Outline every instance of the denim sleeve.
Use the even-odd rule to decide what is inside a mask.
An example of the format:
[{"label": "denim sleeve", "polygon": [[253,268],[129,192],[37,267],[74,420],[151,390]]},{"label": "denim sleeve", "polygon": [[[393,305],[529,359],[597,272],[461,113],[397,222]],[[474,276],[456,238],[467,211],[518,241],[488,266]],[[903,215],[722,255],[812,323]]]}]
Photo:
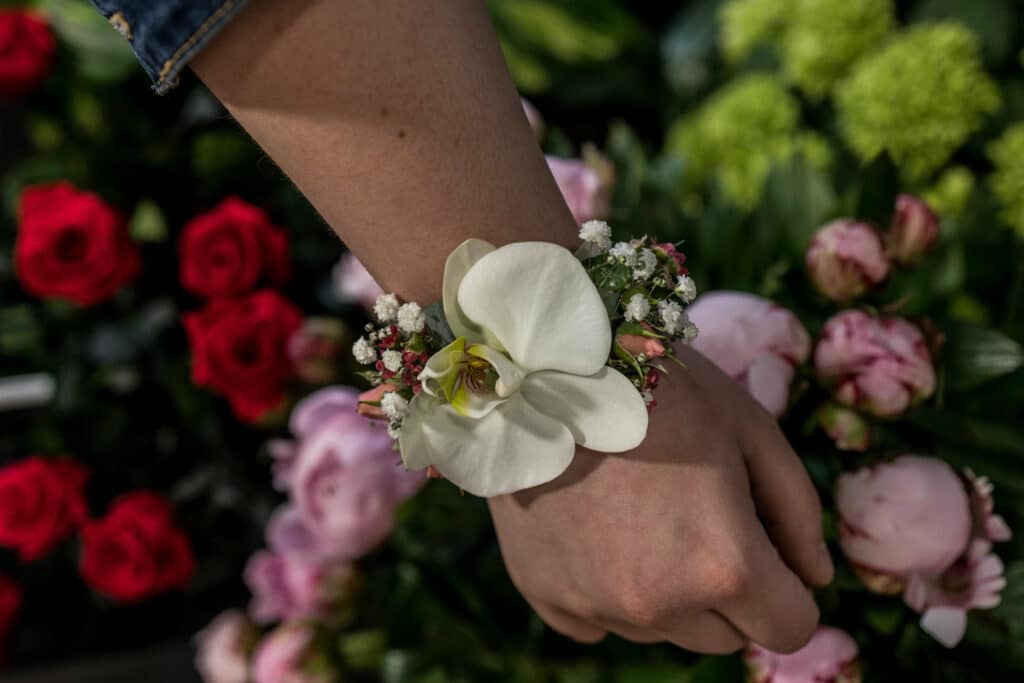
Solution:
[{"label": "denim sleeve", "polygon": [[156,93],[163,94],[176,85],[179,72],[206,44],[245,4],[246,0],[92,0],[93,4],[107,17],[110,22],[130,43],[139,61],[153,82]]}]

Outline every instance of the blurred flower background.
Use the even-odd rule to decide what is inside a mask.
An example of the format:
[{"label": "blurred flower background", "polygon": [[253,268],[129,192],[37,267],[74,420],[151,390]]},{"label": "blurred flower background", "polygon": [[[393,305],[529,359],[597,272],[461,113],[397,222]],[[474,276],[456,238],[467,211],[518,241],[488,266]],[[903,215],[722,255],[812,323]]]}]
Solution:
[{"label": "blurred flower background", "polygon": [[382,430],[354,412],[361,381],[348,351],[381,291],[294,188],[192,77],[163,99],[154,95],[122,37],[83,0],[0,1],[0,662],[14,670],[195,640],[195,666],[208,683],[301,681],[639,683],[924,681],[938,683],[1013,681],[1024,677],[1024,37],[1024,6],[1013,0],[703,0],[685,3],[629,3],[624,0],[489,0],[503,48],[549,166],[577,220],[607,218],[620,238],[646,234],[680,245],[702,294],[691,308],[699,348],[778,417],[820,491],[838,579],[816,595],[824,625],[806,649],[788,657],[753,647],[742,656],[708,657],[611,638],[597,647],[577,646],[549,630],[531,613],[505,575],[484,502],[401,470]]}]

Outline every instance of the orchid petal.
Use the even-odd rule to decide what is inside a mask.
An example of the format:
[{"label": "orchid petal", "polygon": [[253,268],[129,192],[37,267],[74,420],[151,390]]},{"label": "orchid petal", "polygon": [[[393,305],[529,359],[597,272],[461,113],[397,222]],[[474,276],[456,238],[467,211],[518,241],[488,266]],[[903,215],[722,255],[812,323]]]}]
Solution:
[{"label": "orchid petal", "polygon": [[487,361],[494,369],[498,376],[498,380],[495,386],[496,393],[502,397],[506,397],[518,390],[524,376],[523,371],[512,361],[499,351],[485,345],[480,344],[471,346],[467,351],[469,354]]},{"label": "orchid petal", "polygon": [[534,409],[517,392],[482,419],[465,418],[437,399],[423,393],[414,398],[400,432],[400,446],[403,460],[409,469],[420,469],[433,465],[442,475],[467,492],[480,496],[491,497],[532,487],[554,480],[570,465],[575,453],[575,444],[568,428]]},{"label": "orchid petal", "polygon": [[607,312],[596,287],[579,261],[567,250],[554,244],[539,242],[523,242],[504,246],[484,256],[466,273],[458,292],[458,304],[465,316],[493,335],[525,371],[554,370],[580,375],[593,375],[606,363],[611,345],[611,329]]},{"label": "orchid petal", "polygon": [[482,339],[483,335],[479,325],[466,317],[460,309],[457,298],[460,285],[467,272],[485,255],[495,250],[493,245],[485,241],[477,239],[470,239],[465,241],[450,254],[446,261],[443,278],[443,291],[442,300],[444,312],[450,329],[456,337],[467,337],[475,341]]},{"label": "orchid petal", "polygon": [[451,401],[457,388],[458,378],[457,366],[463,359],[466,343],[465,337],[460,336],[449,344],[432,355],[417,378],[422,384],[424,390],[431,395],[440,398],[439,394],[444,396],[446,400]]},{"label": "orchid petal", "polygon": [[586,377],[551,371],[544,371],[531,374],[524,380],[521,391],[527,402],[540,412],[566,425],[579,445],[601,452],[622,452],[638,447],[645,437],[648,425],[648,413],[641,394],[622,373],[603,366],[596,374]]}]

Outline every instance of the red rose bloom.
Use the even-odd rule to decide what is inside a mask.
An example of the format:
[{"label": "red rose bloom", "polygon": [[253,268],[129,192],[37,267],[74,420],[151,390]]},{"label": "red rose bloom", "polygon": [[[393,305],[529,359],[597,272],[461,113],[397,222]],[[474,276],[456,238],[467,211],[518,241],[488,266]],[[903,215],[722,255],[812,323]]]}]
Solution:
[{"label": "red rose bloom", "polygon": [[21,194],[18,212],[20,225],[15,250],[15,259],[18,278],[26,290],[39,297],[61,297],[83,306],[90,306],[111,296],[138,273],[140,262],[138,249],[129,236],[125,220],[119,212],[93,193],[82,191],[65,182],[36,186],[25,189]]},{"label": "red rose bloom", "polygon": [[112,503],[105,517],[85,523],[81,531],[82,547],[80,570],[83,580],[96,591],[118,601],[133,602],[170,590],[185,587],[194,573],[195,563],[189,539],[174,523],[171,506],[165,499],[155,493],[140,491],[124,494]]},{"label": "red rose bloom", "polygon": [[0,546],[16,550],[23,562],[31,562],[43,556],[71,534],[86,518],[88,513],[83,491],[88,475],[86,468],[69,460],[52,460],[37,456],[32,456],[0,468]]},{"label": "red rose bloom", "polygon": [[23,96],[39,85],[49,71],[56,49],[56,40],[47,23],[36,13],[24,10],[0,8],[0,99],[14,100]]},{"label": "red rose bloom", "polygon": [[212,298],[239,295],[250,291],[261,278],[275,284],[283,283],[290,275],[289,243],[285,232],[271,223],[264,211],[236,197],[229,197],[211,210],[194,218],[185,226],[179,242],[180,276],[183,288],[198,296]]},{"label": "red rose bloom", "polygon": [[192,379],[195,384],[211,388],[227,398],[239,419],[249,422],[256,422],[283,402],[285,384],[293,376],[293,367],[287,348],[290,338],[301,326],[302,318],[298,309],[274,290],[261,290],[241,298],[214,300],[201,310],[184,316],[184,322],[192,351]]}]

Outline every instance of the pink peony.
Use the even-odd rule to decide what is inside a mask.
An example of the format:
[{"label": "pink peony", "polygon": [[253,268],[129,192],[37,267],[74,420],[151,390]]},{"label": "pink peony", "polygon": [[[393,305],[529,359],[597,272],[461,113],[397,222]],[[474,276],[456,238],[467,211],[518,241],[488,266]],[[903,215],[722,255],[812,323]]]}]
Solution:
[{"label": "pink peony", "polygon": [[806,646],[793,654],[777,654],[753,644],[744,655],[752,683],[858,683],[862,680],[858,660],[858,648],[854,640],[844,631],[832,627],[820,626]]},{"label": "pink peony", "polygon": [[580,159],[564,159],[547,155],[548,166],[577,224],[588,220],[605,218],[609,212],[610,189],[599,173]]},{"label": "pink peony", "polygon": [[265,623],[323,615],[325,610],[345,593],[354,573],[351,565],[340,563],[319,563],[299,554],[283,554],[260,550],[250,558],[245,570],[244,578],[254,596],[249,611],[255,621]]},{"label": "pink peony", "polygon": [[312,627],[298,623],[289,623],[278,627],[266,636],[257,648],[253,660],[253,683],[330,683],[334,677],[324,673],[313,673],[307,670],[315,635]]},{"label": "pink peony", "polygon": [[197,652],[195,665],[204,683],[247,683],[249,679],[249,656],[258,636],[256,629],[239,610],[230,610],[220,614],[195,637]]},{"label": "pink peony", "polygon": [[358,259],[350,252],[346,252],[335,266],[332,273],[334,295],[342,302],[359,304],[368,312],[372,310],[378,296],[385,292]]},{"label": "pink peony", "polygon": [[889,273],[890,265],[885,255],[881,239],[872,226],[849,219],[839,219],[824,225],[814,236],[806,255],[806,264],[812,282],[821,293],[836,302],[848,302],[862,295],[885,280]]},{"label": "pink peony", "polygon": [[688,309],[689,318],[701,331],[692,345],[726,373],[745,386],[752,396],[773,415],[780,416],[788,405],[790,385],[794,376],[794,367],[806,359],[810,350],[810,339],[805,329],[795,315],[766,299],[740,292],[719,291],[701,295]]},{"label": "pink peony", "polygon": [[826,324],[814,358],[817,375],[840,403],[880,417],[896,416],[931,396],[935,389],[936,378],[926,340],[920,329],[904,319],[893,317],[875,317],[858,310],[848,310],[835,315]]},{"label": "pink peony", "polygon": [[893,260],[902,265],[907,266],[914,264],[932,248],[939,238],[939,218],[925,202],[911,195],[900,194],[897,199],[891,226],[886,238],[887,252]]}]

